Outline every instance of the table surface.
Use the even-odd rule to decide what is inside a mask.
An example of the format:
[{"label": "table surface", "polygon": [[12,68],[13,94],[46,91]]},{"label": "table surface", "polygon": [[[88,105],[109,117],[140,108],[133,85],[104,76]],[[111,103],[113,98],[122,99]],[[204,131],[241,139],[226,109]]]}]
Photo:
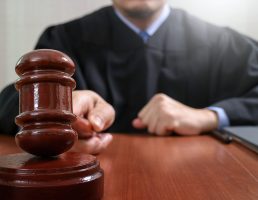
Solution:
[{"label": "table surface", "polygon": [[[226,145],[208,135],[189,137],[158,137],[146,135],[124,134],[115,134],[113,142],[104,152],[97,156],[105,173],[105,190],[103,200],[172,200],[185,200],[192,199],[200,200],[227,199],[238,200],[258,199],[258,155],[236,143]],[[21,152],[15,145],[13,137],[4,136],[0,136],[0,155]],[[82,143],[80,140],[76,147],[81,150]]]}]

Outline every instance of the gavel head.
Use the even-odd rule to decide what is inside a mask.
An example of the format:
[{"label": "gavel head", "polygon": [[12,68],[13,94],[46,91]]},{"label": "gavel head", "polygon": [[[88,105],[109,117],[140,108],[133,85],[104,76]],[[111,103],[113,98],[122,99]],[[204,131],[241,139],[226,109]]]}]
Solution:
[{"label": "gavel head", "polygon": [[75,82],[71,77],[75,71],[75,67],[73,61],[68,56],[61,52],[54,50],[42,49],[30,52],[21,57],[16,66],[16,72],[20,77],[16,83],[16,88],[19,92],[20,104],[20,113],[16,118],[16,124],[21,127],[20,131],[16,136],[16,142],[18,146],[28,153],[40,156],[55,156],[65,152],[71,148],[77,139],[77,133],[71,128],[71,124],[76,118],[74,114],[72,114],[72,91],[75,87]]}]

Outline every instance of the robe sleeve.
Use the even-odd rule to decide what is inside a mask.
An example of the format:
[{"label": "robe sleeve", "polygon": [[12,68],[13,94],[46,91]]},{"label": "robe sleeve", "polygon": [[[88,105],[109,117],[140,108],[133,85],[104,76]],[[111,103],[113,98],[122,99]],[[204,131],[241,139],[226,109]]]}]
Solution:
[{"label": "robe sleeve", "polygon": [[226,29],[218,41],[214,41],[217,43],[216,48],[213,49],[213,69],[211,69],[213,78],[217,88],[214,92],[214,96],[219,96],[220,99],[216,101],[210,106],[220,107],[224,109],[229,119],[231,125],[253,125],[258,124],[258,43],[255,41],[230,29]]},{"label": "robe sleeve", "polygon": [[12,84],[8,86],[1,92],[0,99],[0,134],[16,135],[14,134],[16,134],[18,130],[18,126],[15,123],[15,118],[18,114],[19,104],[19,98],[18,93],[15,88],[13,84]]}]

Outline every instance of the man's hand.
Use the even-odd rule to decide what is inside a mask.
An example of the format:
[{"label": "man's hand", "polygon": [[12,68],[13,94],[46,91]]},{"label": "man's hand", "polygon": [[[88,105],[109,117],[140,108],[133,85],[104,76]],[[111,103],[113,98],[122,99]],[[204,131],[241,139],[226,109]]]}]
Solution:
[{"label": "man's hand", "polygon": [[147,128],[150,133],[161,136],[170,134],[173,131],[181,135],[197,135],[203,132],[210,131],[216,129],[218,125],[218,119],[216,113],[207,109],[195,109],[187,106],[171,98],[164,94],[156,94],[148,103],[139,113],[137,118],[133,120],[133,126],[138,129]]},{"label": "man's hand", "polygon": [[85,149],[88,153],[92,153],[94,154],[98,153],[106,147],[111,141],[113,137],[109,134],[98,134],[95,132],[100,132],[106,129],[113,123],[115,116],[115,112],[112,106],[106,102],[97,94],[92,91],[86,90],[80,91],[73,91],[73,112],[77,117],[76,121],[72,125],[75,130],[77,131],[79,138],[83,138],[85,139],[84,143]]}]

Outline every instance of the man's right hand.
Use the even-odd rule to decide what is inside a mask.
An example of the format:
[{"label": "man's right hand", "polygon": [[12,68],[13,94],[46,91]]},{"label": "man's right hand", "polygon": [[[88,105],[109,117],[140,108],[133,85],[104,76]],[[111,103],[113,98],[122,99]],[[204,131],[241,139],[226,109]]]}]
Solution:
[{"label": "man's right hand", "polygon": [[[92,91],[86,90],[79,91],[73,91],[73,112],[77,117],[76,121],[72,125],[77,132],[80,139],[85,139],[83,143],[85,147],[84,150],[88,153],[95,154],[99,153],[108,146],[112,139],[112,135],[107,133],[103,134],[97,134],[97,132],[101,132],[111,126],[115,118],[115,112],[112,106],[102,99],[99,95]],[[80,145],[81,150],[83,145]]]}]

